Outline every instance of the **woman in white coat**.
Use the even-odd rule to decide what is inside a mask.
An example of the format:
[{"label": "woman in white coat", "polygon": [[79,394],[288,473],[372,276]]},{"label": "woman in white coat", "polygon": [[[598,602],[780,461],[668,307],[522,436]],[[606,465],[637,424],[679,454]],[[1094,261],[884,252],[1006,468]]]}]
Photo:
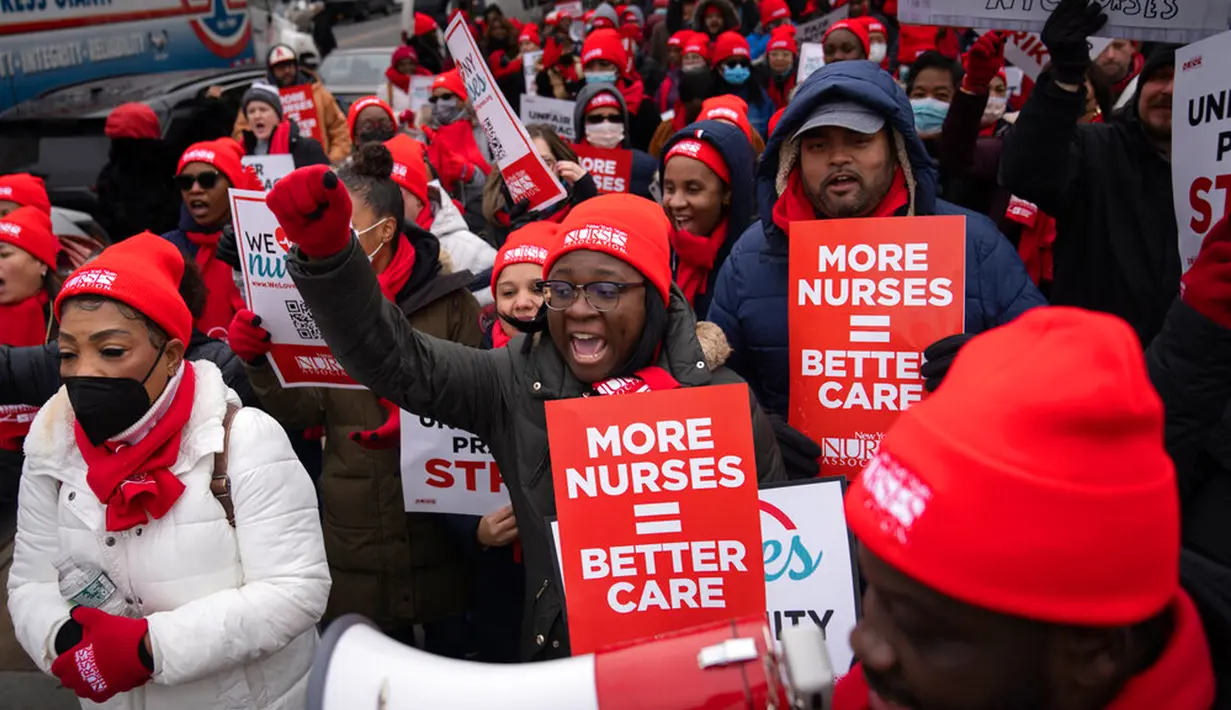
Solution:
[{"label": "woman in white coat", "polygon": [[[184,261],[173,246],[148,232],[118,243],[69,277],[55,302],[64,386],[42,409],[31,426],[19,498],[18,527],[9,582],[9,607],[18,640],[33,660],[82,698],[82,706],[137,710],[297,710],[304,706],[307,676],[317,642],[315,626],[324,611],[330,585],[313,487],[280,426],[263,412],[243,407],[211,363],[184,361],[184,349],[191,336],[191,315],[177,291]],[[87,586],[69,584],[74,575],[94,581]]]}]

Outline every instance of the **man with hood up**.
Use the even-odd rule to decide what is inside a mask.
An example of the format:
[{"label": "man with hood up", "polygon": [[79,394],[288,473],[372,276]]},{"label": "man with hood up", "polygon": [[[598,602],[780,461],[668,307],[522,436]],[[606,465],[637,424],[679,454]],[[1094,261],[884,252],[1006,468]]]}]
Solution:
[{"label": "man with hood up", "polygon": [[[294,50],[284,45],[276,45],[268,52],[266,82],[280,89],[303,85],[312,85],[313,99],[320,128],[322,145],[331,163],[337,163],[351,154],[352,144],[346,116],[341,110],[335,98],[316,76],[300,66]],[[243,110],[238,114],[231,136],[242,145],[244,141],[244,132],[251,129]]]},{"label": "man with hood up", "polygon": [[657,201],[660,195],[657,177],[658,166],[657,161],[644,151],[633,148],[629,113],[623,96],[616,86],[609,84],[587,84],[577,95],[574,110],[574,142],[587,144],[609,149],[621,148],[633,151],[629,193]]},{"label": "man with hood up", "polygon": [[1008,190],[1056,219],[1052,303],[1108,312],[1127,320],[1147,345],[1159,331],[1178,288],[1181,269],[1173,199],[1170,158],[1174,49],[1161,48],[1150,55],[1139,77],[1137,93],[1125,112],[1109,123],[1077,124],[1086,109],[1085,73],[1090,64],[1086,38],[1097,33],[1107,19],[1097,4],[1086,0],[1063,0],[1047,21],[1041,36],[1051,55],[1051,70],[1041,76],[1005,141],[1000,166],[1000,182]]},{"label": "man with hood up", "polygon": [[829,65],[811,75],[802,85],[770,136],[755,181],[760,216],[738,241],[719,273],[708,317],[724,330],[734,350],[734,369],[746,378],[764,407],[786,416],[789,398],[788,301],[789,288],[787,227],[791,221],[862,217],[958,215],[966,218],[966,284],[965,331],[972,335],[1009,321],[1027,309],[1046,304],[1013,249],[988,218],[937,198],[938,173],[914,129],[911,104],[892,76],[870,61],[850,61]]}]

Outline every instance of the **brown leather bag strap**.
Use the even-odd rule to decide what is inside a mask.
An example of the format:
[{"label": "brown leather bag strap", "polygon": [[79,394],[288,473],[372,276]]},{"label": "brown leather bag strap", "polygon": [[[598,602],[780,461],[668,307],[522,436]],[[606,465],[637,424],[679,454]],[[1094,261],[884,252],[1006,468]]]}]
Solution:
[{"label": "brown leather bag strap", "polygon": [[224,441],[222,451],[215,454],[213,470],[210,483],[210,490],[224,510],[227,520],[231,527],[235,527],[234,507],[231,495],[231,485],[227,469],[229,450],[229,440],[233,419],[241,407],[228,403],[223,422],[224,432]]}]

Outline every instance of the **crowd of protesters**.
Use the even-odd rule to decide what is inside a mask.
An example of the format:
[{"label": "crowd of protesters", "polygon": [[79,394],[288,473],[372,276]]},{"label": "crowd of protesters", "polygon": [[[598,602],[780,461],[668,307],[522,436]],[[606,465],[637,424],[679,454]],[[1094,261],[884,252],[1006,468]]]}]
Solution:
[{"label": "crowd of protesters", "polygon": [[[106,122],[113,152],[98,182],[101,221],[114,244],[66,267],[42,180],[29,174],[0,176],[0,496],[19,502],[7,609],[27,654],[92,707],[302,709],[317,630],[343,614],[363,613],[391,637],[447,657],[513,664],[571,655],[548,518],[556,513],[544,410],[547,401],[746,382],[759,483],[825,476],[819,444],[790,424],[789,246],[792,221],[945,215],[965,218],[964,330],[925,350],[925,401],[904,412],[846,496],[847,523],[857,541],[863,613],[851,639],[858,666],[837,684],[838,710],[1053,708],[1069,710],[1231,707],[1231,408],[1231,225],[1216,224],[1182,279],[1170,165],[1175,46],[1115,39],[1092,60],[1087,42],[1107,21],[1096,0],[1059,0],[1040,34],[1051,62],[1021,90],[1009,87],[1004,32],[900,24],[894,0],[659,0],[548,11],[532,24],[463,1],[447,17],[462,16],[514,114],[526,95],[573,101],[572,136],[528,124],[532,147],[567,196],[542,211],[512,197],[463,77],[442,41],[444,18],[417,12],[375,93],[343,108],[287,46],[269,50],[266,77],[246,90],[232,124],[170,156],[155,113],[138,104],[121,105]],[[294,166],[266,195],[291,250],[285,265],[330,349],[361,389],[283,386],[271,362],[271,335],[246,300],[228,189],[262,189],[245,156],[291,155]],[[401,410],[471,432],[489,447],[511,502],[483,517],[405,512],[399,455]],[[93,608],[63,597],[65,578],[98,569],[118,590],[114,608]],[[630,168],[625,192],[607,194],[578,154],[623,150]],[[796,27],[849,5],[822,35],[824,66],[803,77]],[[309,86],[319,124],[309,132],[283,110],[280,89]],[[583,237],[598,228],[626,234],[624,245]],[[417,107],[411,84],[431,76],[430,99]],[[892,478],[911,502],[866,480]]]}]

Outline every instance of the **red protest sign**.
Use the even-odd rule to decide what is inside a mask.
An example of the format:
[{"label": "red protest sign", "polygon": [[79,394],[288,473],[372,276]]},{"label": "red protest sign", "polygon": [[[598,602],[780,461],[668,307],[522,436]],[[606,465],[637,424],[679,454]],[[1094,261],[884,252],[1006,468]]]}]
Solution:
[{"label": "red protest sign", "polygon": [[298,124],[301,136],[312,138],[323,144],[323,136],[314,99],[313,85],[305,84],[280,89],[280,94],[284,117],[293,120]]},{"label": "red protest sign", "polygon": [[548,401],[546,411],[572,651],[580,655],[610,644],[642,638],[741,615],[765,613],[765,593],[755,460],[746,385],[727,385],[642,394]]},{"label": "red protest sign", "polygon": [[606,149],[582,143],[571,146],[579,159],[581,167],[590,173],[600,193],[618,193],[629,192],[632,163],[632,151],[624,149]]},{"label": "red protest sign", "polygon": [[789,422],[822,445],[824,471],[853,477],[876,452],[880,439],[901,411],[923,398],[923,382],[919,373],[923,350],[938,339],[964,331],[965,218],[960,216],[838,219],[792,223],[790,231],[789,280],[792,295],[789,302],[790,376]]}]

